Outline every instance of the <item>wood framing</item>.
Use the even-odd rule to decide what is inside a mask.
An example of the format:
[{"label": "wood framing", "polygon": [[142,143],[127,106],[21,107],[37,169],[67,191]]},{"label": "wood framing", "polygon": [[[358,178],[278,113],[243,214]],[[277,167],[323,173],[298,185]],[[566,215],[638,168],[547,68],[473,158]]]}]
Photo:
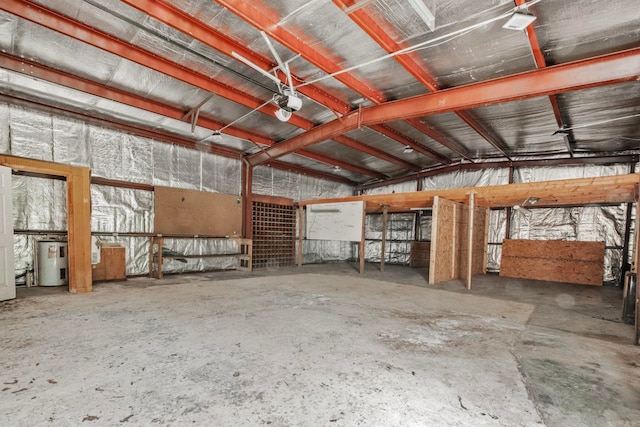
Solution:
[{"label": "wood framing", "polygon": [[380,269],[383,273],[385,268],[386,244],[387,229],[388,217],[388,209],[385,205],[383,208],[382,235],[381,244],[381,254]]},{"label": "wood framing", "polygon": [[503,240],[500,276],[569,283],[601,286],[603,278],[605,242],[558,241],[539,240]]},{"label": "wood framing", "polygon": [[5,155],[0,155],[0,164],[16,170],[62,177],[66,179],[67,185],[67,209],[69,280],[69,292],[74,294],[92,292],[91,237],[91,207],[90,174],[89,168],[66,165],[50,162]]},{"label": "wood framing", "polygon": [[361,239],[359,245],[359,273],[364,275],[365,265],[365,238],[366,214],[366,210],[363,203],[362,214],[362,218]]},{"label": "wood framing", "polygon": [[384,205],[388,206],[388,213],[403,212],[410,212],[412,208],[428,208],[433,206],[435,196],[461,203],[467,203],[469,192],[475,192],[475,205],[492,208],[505,207],[520,205],[529,197],[535,197],[539,199],[536,206],[543,207],[579,206],[594,204],[611,204],[630,203],[636,201],[634,197],[635,187],[640,181],[640,173],[600,177],[559,180],[528,183],[509,184],[497,186],[462,188],[401,193],[353,196],[341,198],[301,201],[303,205],[323,203],[353,201],[364,200],[368,213],[381,212]]},{"label": "wood framing", "polygon": [[457,257],[455,253],[456,231],[456,214],[457,208],[456,203],[436,196],[434,200],[432,222],[431,251],[429,270],[429,283],[432,284],[453,279],[455,275],[456,266],[455,261]]}]

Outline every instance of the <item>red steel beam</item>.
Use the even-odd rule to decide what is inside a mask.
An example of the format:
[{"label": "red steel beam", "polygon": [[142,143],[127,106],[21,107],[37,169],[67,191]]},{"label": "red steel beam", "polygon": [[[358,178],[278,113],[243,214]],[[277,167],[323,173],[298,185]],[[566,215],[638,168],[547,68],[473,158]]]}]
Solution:
[{"label": "red steel beam", "polygon": [[[282,45],[299,54],[305,59],[322,70],[329,74],[342,71],[341,67],[337,64],[342,63],[342,59],[333,57],[330,52],[319,51],[317,47],[312,47],[313,41],[306,41],[299,35],[291,33],[279,25],[280,18],[277,12],[268,7],[264,2],[253,0],[249,2],[245,0],[215,0],[220,4],[242,19],[268,34]],[[353,90],[364,96],[376,104],[381,104],[386,100],[383,94],[350,73],[346,72],[335,76],[334,78]],[[452,144],[449,139],[435,140],[455,152],[463,150],[465,159],[471,155],[459,144]],[[434,153],[420,145],[414,149],[435,159]],[[449,164],[450,160],[445,158],[441,155],[437,155],[438,161]],[[393,141],[399,141],[394,136]]]},{"label": "red steel beam", "polygon": [[[243,158],[242,152],[226,147],[209,144],[199,144],[195,141],[163,131],[153,130],[131,125],[126,123],[88,115],[84,112],[71,110],[47,104],[17,96],[0,94],[0,101],[10,102],[12,104],[47,111],[54,111],[65,116],[97,125],[129,133],[138,136],[165,143],[177,145],[222,156],[239,160]],[[276,160],[270,163],[271,167],[281,170],[290,171],[317,178],[350,185],[357,185],[353,181],[338,175],[318,171]]]},{"label": "red steel beam", "polygon": [[[172,27],[229,56],[234,52],[243,56],[267,71],[271,70],[275,65],[268,59],[247,48],[243,45],[173,6],[161,0],[122,0],[127,4]],[[337,112],[345,114],[352,110],[349,104],[336,98],[314,86],[310,85],[299,88],[299,92]],[[420,167],[392,156],[381,150],[377,150],[350,138],[335,138],[336,142],[349,146],[353,148],[357,145],[361,151],[411,170],[419,170]],[[293,75],[293,79],[301,80]],[[284,83],[284,76],[280,76]]]},{"label": "red steel beam", "polygon": [[[185,113],[181,109],[154,101],[117,89],[113,88],[48,67],[23,58],[19,58],[0,52],[0,66],[7,69],[87,93],[100,97],[155,113],[167,117],[180,120]],[[235,127],[229,127],[224,130],[226,134],[256,143],[267,145],[272,145],[275,141],[263,136]],[[198,122],[200,126],[214,130],[222,128],[225,124],[199,115]]]},{"label": "red steel beam", "polygon": [[[219,82],[203,74],[198,73],[186,67],[161,57],[155,54],[105,33],[27,0],[3,0],[0,4],[0,10],[4,10],[19,17],[78,40],[113,54],[195,86],[252,109],[260,107],[265,101],[249,95],[240,90]],[[308,130],[315,126],[315,123],[294,114],[288,123]],[[271,103],[259,108],[259,111],[272,117],[278,108]]]},{"label": "red steel beam", "polygon": [[[344,58],[337,57],[327,50],[323,51],[309,47],[315,42],[311,40],[305,40],[303,36],[291,33],[278,24],[281,18],[278,13],[261,0],[214,0],[219,4],[255,27],[264,31],[276,41],[293,51],[300,54],[302,58],[315,65],[327,73],[331,74],[343,70],[338,64],[343,62]],[[344,73],[334,77],[339,81],[370,99],[382,102],[386,99],[383,94],[371,85],[349,73]]]},{"label": "red steel beam", "polygon": [[[244,45],[222,33],[208,26],[194,17],[171,5],[161,0],[121,0],[125,3],[169,26],[174,28],[215,49],[231,57],[233,51],[238,53],[266,71],[271,71],[276,65],[270,60],[258,54]],[[297,91],[335,111],[344,114],[351,110],[349,105],[330,94],[313,85],[300,87]],[[287,83],[285,74],[280,73],[280,78],[283,83]],[[301,81],[303,80],[292,74],[294,81]]]},{"label": "red steel beam", "polygon": [[[389,53],[397,52],[406,47],[395,41],[391,35],[392,28],[386,28],[381,25],[363,8],[350,13],[349,17],[378,44]],[[440,87],[429,68],[416,53],[411,52],[409,53],[395,56],[395,60],[399,63],[422,84],[432,92],[440,90]],[[504,143],[495,136],[490,133],[468,112],[457,112],[458,116],[496,149],[504,155],[508,157]],[[355,0],[333,0],[334,4],[343,10],[347,9],[355,4]],[[471,155],[467,149],[459,144],[455,143],[459,149],[453,150],[465,158],[470,159]]]},{"label": "red steel beam", "polygon": [[404,135],[400,132],[388,126],[380,124],[370,126],[371,129],[406,146],[410,146],[415,150],[427,156],[440,163],[447,164],[451,164],[450,160],[438,153],[426,147],[414,140]]},{"label": "red steel beam", "polygon": [[[207,77],[194,72],[133,45],[127,43],[57,13],[33,4],[26,0],[7,0],[7,2],[0,4],[0,8],[23,18],[42,25],[48,28],[92,45],[183,81],[214,93],[251,108],[255,108],[262,104],[261,100],[250,96],[238,90],[214,81]],[[298,116],[293,115],[289,123],[306,130],[313,128],[316,123]],[[364,175],[378,177],[382,176],[377,172],[353,165],[347,166],[344,162],[340,161],[340,167],[359,173],[368,172]],[[271,115],[278,108],[269,104],[259,110]],[[270,145],[274,141],[269,142],[262,137],[259,143]],[[299,153],[305,157],[307,153]],[[325,158],[324,162],[328,162],[329,158]],[[255,139],[246,138],[251,141]]]},{"label": "red steel beam", "polygon": [[247,157],[250,164],[255,165],[354,129],[360,126],[372,126],[394,120],[415,118],[427,115],[443,113],[482,106],[525,99],[640,79],[640,47],[616,53],[540,69],[491,80],[443,90],[429,94],[414,97],[365,108],[317,127],[303,134],[282,142],[266,150],[270,154],[260,153]]},{"label": "red steel beam", "polygon": [[383,151],[370,146],[362,142],[343,135],[334,138],[335,141],[352,148],[365,153],[382,159],[395,164],[409,170],[417,171],[422,169],[421,167],[392,155]]},{"label": "red steel beam", "polygon": [[[538,68],[543,68],[547,67],[547,64],[535,31],[532,24],[525,29],[527,35],[534,60]],[[560,129],[564,127],[565,123],[556,97],[555,95],[550,95],[549,98],[557,124]],[[571,145],[575,140],[572,133],[570,134],[563,134],[564,140],[571,158],[574,156],[572,145]],[[526,4],[526,0],[515,0],[516,6],[522,6]]]},{"label": "red steel beam", "polygon": [[[100,97],[155,113],[164,116],[180,120],[185,113],[180,109],[157,102],[117,89],[103,85],[24,59],[19,58],[0,52],[0,66],[7,69],[51,82]],[[339,160],[324,156],[320,159],[320,155],[302,150],[298,154],[302,156],[340,167],[361,174],[381,179],[386,179],[386,175]],[[260,144],[270,146],[276,142],[264,136],[235,127],[227,127],[224,132],[229,135]],[[200,116],[198,120],[198,125],[214,130],[222,128],[225,124]]]}]

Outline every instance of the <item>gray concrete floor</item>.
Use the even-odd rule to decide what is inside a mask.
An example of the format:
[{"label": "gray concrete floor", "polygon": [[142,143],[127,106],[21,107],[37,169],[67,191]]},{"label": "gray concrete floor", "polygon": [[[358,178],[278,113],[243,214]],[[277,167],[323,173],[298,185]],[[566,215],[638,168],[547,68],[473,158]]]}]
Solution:
[{"label": "gray concrete floor", "polygon": [[365,275],[358,275],[355,264],[327,264],[248,273],[224,272],[169,276],[160,281],[143,278],[96,285],[92,294],[73,296],[60,289],[19,289],[19,299],[0,304],[0,426],[150,425],[393,426],[640,426],[640,348],[632,345],[633,327],[620,322],[622,292],[618,289],[507,279],[491,275],[475,277],[473,290],[468,292],[458,280],[428,287],[423,270],[389,265],[383,274],[376,265],[367,265]]}]

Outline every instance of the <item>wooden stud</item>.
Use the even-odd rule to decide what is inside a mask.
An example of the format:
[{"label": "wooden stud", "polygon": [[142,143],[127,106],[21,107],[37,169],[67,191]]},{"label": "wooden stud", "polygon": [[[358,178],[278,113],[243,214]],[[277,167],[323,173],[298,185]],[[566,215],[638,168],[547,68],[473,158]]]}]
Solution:
[{"label": "wooden stud", "polygon": [[383,210],[383,218],[382,229],[381,252],[381,256],[380,269],[383,273],[385,268],[386,244],[387,227],[388,215],[388,207],[384,205]]},{"label": "wooden stud", "polygon": [[305,207],[301,205],[298,206],[299,214],[299,230],[298,232],[299,236],[298,241],[298,252],[297,256],[298,260],[298,267],[301,267],[303,262],[303,237],[305,225],[304,222],[304,213]]},{"label": "wooden stud", "polygon": [[482,274],[486,274],[487,272],[488,247],[489,229],[490,213],[489,209],[485,209],[485,218],[483,234],[484,238],[483,249],[484,254],[483,255]]},{"label": "wooden stud", "polygon": [[474,194],[473,192],[469,194],[469,202],[468,237],[467,262],[466,283],[467,290],[471,290],[473,270],[474,238],[474,223],[475,203]]},{"label": "wooden stud", "polygon": [[439,243],[437,237],[438,233],[437,233],[439,213],[439,197],[435,195],[433,203],[432,217],[431,240],[430,258],[429,265],[429,284],[434,284],[436,278],[435,274],[438,243]]},{"label": "wooden stud", "polygon": [[364,274],[365,266],[365,226],[366,214],[366,210],[363,203],[362,218],[362,223],[361,238],[359,248],[359,254],[360,274]]}]

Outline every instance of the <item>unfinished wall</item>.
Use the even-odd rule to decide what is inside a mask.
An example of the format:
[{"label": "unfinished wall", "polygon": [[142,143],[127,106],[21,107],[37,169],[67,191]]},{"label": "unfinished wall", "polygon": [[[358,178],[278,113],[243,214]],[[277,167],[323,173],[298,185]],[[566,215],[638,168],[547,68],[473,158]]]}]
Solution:
[{"label": "unfinished wall", "polygon": [[[31,109],[0,103],[0,153],[81,166],[90,166],[93,176],[150,185],[158,185],[231,194],[240,194],[241,166],[240,161],[132,135],[79,121]],[[92,232],[112,233],[110,236],[100,236],[103,240],[120,242],[126,249],[128,275],[144,274],[148,272],[148,237],[123,236],[122,233],[153,233],[153,192],[92,184]],[[63,181],[14,176],[14,227],[20,229],[64,230],[66,226],[66,198]],[[33,236],[19,234],[14,237],[16,254],[16,275],[22,275],[33,259]],[[176,241],[168,243],[174,250],[185,253],[214,253],[221,244],[217,242],[198,242]],[[213,268],[224,268],[220,260],[190,260],[187,265],[172,262],[165,265],[168,271],[188,271]]]},{"label": "unfinished wall", "polygon": [[603,266],[605,243],[601,242],[555,241],[535,240],[509,240],[504,240],[501,276],[559,282],[602,286]]},{"label": "unfinished wall", "polygon": [[[605,254],[604,281],[610,283],[620,283],[622,261],[625,257],[629,258],[631,253],[623,254],[624,233],[626,218],[626,206],[611,206],[544,209],[531,209],[529,213],[513,211],[511,219],[511,237],[515,239],[578,240],[603,240],[606,244]],[[578,165],[574,166],[542,167],[529,167],[513,168],[513,183],[535,182],[565,179],[620,175],[630,173],[630,165]],[[430,177],[422,178],[422,189],[428,190],[508,184],[508,169],[485,169],[481,170],[459,171]],[[487,263],[488,271],[499,272],[502,253],[502,241],[507,238],[506,225],[506,210],[490,211],[489,234],[487,253]],[[635,219],[635,207],[631,217]],[[635,170],[640,170],[640,163]]]},{"label": "unfinished wall", "polygon": [[[456,279],[468,280],[470,276],[486,273],[487,213],[487,209],[482,207],[473,207],[472,235],[469,234],[470,216],[470,206],[450,201],[437,196],[434,201],[432,221],[431,250],[429,269],[429,283],[436,283]],[[469,250],[470,246],[472,251],[470,257]]]}]

